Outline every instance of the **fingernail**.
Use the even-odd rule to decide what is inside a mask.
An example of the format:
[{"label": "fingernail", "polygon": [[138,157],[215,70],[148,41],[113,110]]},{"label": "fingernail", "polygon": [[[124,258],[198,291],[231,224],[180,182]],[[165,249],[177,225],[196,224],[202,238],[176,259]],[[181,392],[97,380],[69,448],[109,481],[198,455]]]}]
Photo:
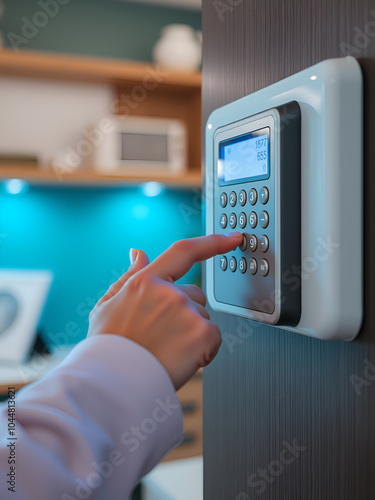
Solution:
[{"label": "fingernail", "polygon": [[135,249],[131,248],[129,254],[130,262],[132,266],[136,260],[138,255],[138,251]]}]

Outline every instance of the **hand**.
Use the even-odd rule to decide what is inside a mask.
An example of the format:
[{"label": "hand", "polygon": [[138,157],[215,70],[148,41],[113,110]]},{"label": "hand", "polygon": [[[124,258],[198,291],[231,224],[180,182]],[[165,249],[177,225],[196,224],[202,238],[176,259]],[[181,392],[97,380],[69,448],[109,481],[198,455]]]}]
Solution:
[{"label": "hand", "polygon": [[224,254],[236,248],[243,240],[240,232],[230,235],[213,235],[178,241],[174,244],[150,264],[146,254],[140,250],[133,250],[134,255],[130,258],[134,261],[127,272],[116,282],[109,289],[96,305],[90,315],[90,322],[88,336],[107,333],[120,335],[130,339],[146,348],[162,363],[169,374],[177,390],[201,367],[208,365],[215,357],[221,344],[221,334],[216,324],[212,322],[206,309],[206,297],[200,288],[192,285],[178,285],[174,283],[189,271],[193,264],[207,259],[219,254]]}]

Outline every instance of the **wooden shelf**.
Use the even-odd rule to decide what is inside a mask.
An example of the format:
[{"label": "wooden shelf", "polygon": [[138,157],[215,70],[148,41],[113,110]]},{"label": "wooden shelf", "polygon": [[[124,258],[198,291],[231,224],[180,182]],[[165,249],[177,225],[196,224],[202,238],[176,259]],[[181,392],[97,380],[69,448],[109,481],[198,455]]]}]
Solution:
[{"label": "wooden shelf", "polygon": [[130,173],[125,176],[103,174],[92,170],[83,170],[72,173],[68,173],[58,176],[56,172],[51,169],[47,170],[19,165],[0,166],[0,181],[5,179],[16,178],[23,179],[31,184],[38,185],[75,185],[79,186],[106,185],[116,186],[132,185],[150,181],[156,181],[172,187],[182,188],[201,187],[201,171],[198,169],[193,169],[187,170],[184,174],[175,177],[155,174],[151,176],[139,176],[136,172]]},{"label": "wooden shelf", "polygon": [[120,84],[132,82],[136,83],[144,82],[153,75],[158,75],[158,80],[164,86],[170,86],[182,88],[194,88],[199,89],[201,85],[201,72],[178,71],[162,68],[157,65],[130,61],[65,55],[61,54],[30,51],[21,51],[16,53],[11,49],[1,49],[0,56],[0,75],[37,78],[80,81],[84,82]]},{"label": "wooden shelf", "polygon": [[[0,49],[0,77],[34,78],[46,80],[65,81],[76,81],[92,84],[106,84],[112,86],[118,105],[117,114],[175,119],[183,121],[187,132],[187,162],[189,166],[187,172],[177,177],[155,174],[146,178],[131,172],[123,177],[98,173],[92,170],[86,170],[64,175],[60,180],[55,172],[22,165],[0,165],[0,178],[22,178],[34,183],[73,185],[97,184],[116,185],[132,184],[152,180],[157,180],[170,186],[183,187],[201,187],[201,174],[199,165],[201,161],[201,72],[176,71],[145,63],[29,51],[21,51],[17,53],[9,49]],[[122,96],[131,94],[138,85],[148,89],[147,97],[138,102],[135,109],[129,106],[125,110],[122,106]],[[153,87],[148,88],[151,82]]]}]

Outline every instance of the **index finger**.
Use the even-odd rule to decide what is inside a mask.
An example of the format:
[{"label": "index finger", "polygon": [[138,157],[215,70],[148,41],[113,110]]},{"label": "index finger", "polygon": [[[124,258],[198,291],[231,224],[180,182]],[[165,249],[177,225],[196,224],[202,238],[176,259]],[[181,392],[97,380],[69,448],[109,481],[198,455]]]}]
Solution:
[{"label": "index finger", "polygon": [[150,271],[160,278],[169,281],[176,281],[186,274],[195,263],[204,261],[216,255],[223,254],[235,249],[242,241],[243,235],[239,232],[224,235],[214,234],[190,239],[180,240],[176,242],[156,259],[147,267],[147,271]]}]

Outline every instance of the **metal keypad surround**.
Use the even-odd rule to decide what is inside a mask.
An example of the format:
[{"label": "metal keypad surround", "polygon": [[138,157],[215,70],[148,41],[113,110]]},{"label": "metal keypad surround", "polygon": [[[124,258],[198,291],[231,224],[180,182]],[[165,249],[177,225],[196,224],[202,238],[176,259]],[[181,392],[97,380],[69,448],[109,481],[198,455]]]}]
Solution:
[{"label": "metal keypad surround", "polygon": [[[213,143],[214,183],[213,187],[214,201],[212,209],[213,223],[213,232],[223,234],[233,231],[239,231],[246,237],[246,242],[227,255],[227,266],[223,265],[223,256],[218,256],[214,259],[212,272],[213,294],[216,304],[234,308],[238,311],[244,311],[255,319],[273,324],[297,325],[301,312],[301,286],[292,287],[291,283],[300,282],[296,274],[301,262],[301,122],[300,109],[296,101],[277,107],[219,128],[214,132]],[[248,138],[268,135],[268,168],[252,177],[252,171],[247,171],[243,162],[241,176],[226,174],[223,153],[230,145],[242,142]],[[292,279],[281,279],[291,271]]]},{"label": "metal keypad surround", "polygon": [[[265,187],[270,192],[274,191],[271,180],[261,180],[241,184],[236,187],[238,201],[240,191],[248,192],[252,189],[257,190],[257,202],[252,206],[249,201],[244,207],[239,202],[233,207],[225,208],[217,207],[217,212],[220,220],[223,213],[230,219],[230,214],[234,213],[238,224],[231,229],[241,231],[246,239],[246,247],[243,251],[239,248],[229,254],[230,259],[236,259],[237,266],[233,276],[228,276],[228,268],[223,269],[221,265],[221,256],[217,257],[216,268],[218,265],[225,276],[216,275],[216,294],[217,300],[224,300],[229,303],[243,307],[247,305],[260,312],[272,313],[275,308],[273,292],[275,288],[275,205],[273,196],[267,198],[266,203],[262,203],[259,193]],[[228,289],[229,281],[231,282],[231,288],[236,286],[238,279],[247,282],[249,291],[248,297],[241,293],[236,298],[236,292]],[[268,215],[268,224],[264,229],[260,223],[261,214],[265,211]],[[256,249],[252,249],[249,240],[251,236],[256,243]],[[223,194],[228,194],[228,189],[222,186],[219,191]],[[249,266],[250,261],[255,265],[255,269]],[[246,224],[242,228],[241,217]],[[262,296],[259,295],[259,290],[262,290]],[[244,284],[240,282],[240,286]]]},{"label": "metal keypad surround", "polygon": [[[228,263],[235,260],[236,265],[228,266],[224,271],[221,266],[221,256],[215,257],[214,274],[214,292],[217,301],[247,308],[260,313],[273,314],[275,310],[275,291],[278,285],[275,270],[276,266],[275,255],[277,251],[277,215],[276,215],[278,168],[275,158],[278,153],[274,138],[275,130],[275,118],[271,113],[255,119],[245,120],[234,127],[230,126],[218,131],[215,137],[216,163],[218,159],[218,153],[220,142],[229,138],[267,128],[269,136],[269,178],[244,182],[235,182],[228,185],[220,186],[217,176],[215,184],[214,232],[224,234],[230,231],[241,231],[247,240],[245,251],[238,248],[227,255]],[[262,228],[260,221],[263,211],[268,213],[268,227]],[[268,246],[267,252],[263,252],[260,241],[263,236],[267,238]],[[268,272],[263,275],[261,271],[261,263],[265,260],[268,266]],[[229,222],[225,228],[221,227],[220,222],[224,214]],[[220,200],[227,197],[228,203],[225,207],[221,206]],[[250,238],[256,243],[256,248],[252,249]],[[236,225],[230,225],[229,220],[236,221]],[[262,203],[265,198],[267,203]]]}]

